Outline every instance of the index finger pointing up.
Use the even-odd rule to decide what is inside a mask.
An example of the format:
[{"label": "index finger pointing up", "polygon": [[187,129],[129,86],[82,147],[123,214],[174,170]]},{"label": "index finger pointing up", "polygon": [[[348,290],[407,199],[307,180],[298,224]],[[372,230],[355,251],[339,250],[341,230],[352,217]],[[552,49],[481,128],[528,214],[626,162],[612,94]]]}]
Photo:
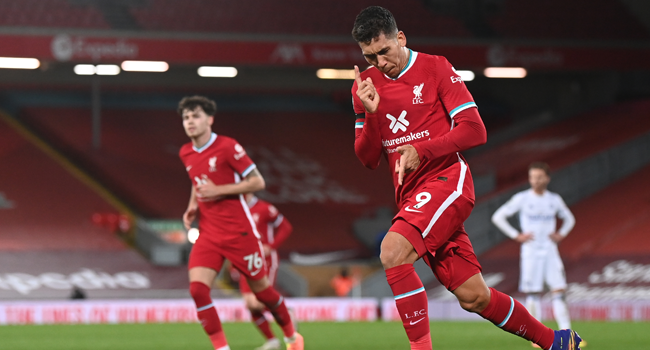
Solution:
[{"label": "index finger pointing up", "polygon": [[362,82],[360,75],[360,73],[359,69],[357,65],[354,66],[355,74],[355,80],[357,84],[358,87]]}]

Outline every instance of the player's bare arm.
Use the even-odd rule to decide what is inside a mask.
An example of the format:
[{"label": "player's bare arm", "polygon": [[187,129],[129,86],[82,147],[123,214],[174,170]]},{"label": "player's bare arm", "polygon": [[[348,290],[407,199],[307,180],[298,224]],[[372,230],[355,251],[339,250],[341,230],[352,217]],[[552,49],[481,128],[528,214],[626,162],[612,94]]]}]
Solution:
[{"label": "player's bare arm", "polygon": [[361,79],[359,68],[355,65],[354,67],[355,71],[355,80],[357,84],[357,96],[359,97],[368,113],[376,113],[380,99],[379,95],[376,90],[371,78],[369,77],[365,80]]},{"label": "player's bare arm", "polygon": [[190,229],[191,224],[196,218],[198,211],[198,203],[196,195],[196,190],[193,185],[191,192],[190,198],[187,209],[183,215],[183,222],[186,229]]},{"label": "player's bare arm", "polygon": [[265,182],[262,176],[257,169],[253,169],[241,182],[222,185],[216,185],[206,176],[205,176],[201,185],[196,186],[197,199],[206,201],[213,200],[218,200],[224,196],[236,195],[263,190],[265,187]]}]

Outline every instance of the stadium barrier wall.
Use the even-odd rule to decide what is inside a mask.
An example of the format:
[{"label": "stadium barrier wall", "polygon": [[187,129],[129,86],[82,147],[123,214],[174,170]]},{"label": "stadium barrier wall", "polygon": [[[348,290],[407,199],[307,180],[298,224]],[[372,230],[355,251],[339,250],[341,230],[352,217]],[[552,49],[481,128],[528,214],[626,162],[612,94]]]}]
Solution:
[{"label": "stadium barrier wall", "polygon": [[161,266],[181,266],[184,262],[184,257],[188,248],[184,245],[178,244],[174,244],[164,241],[148,224],[146,220],[138,218],[136,222],[135,235],[135,242],[138,249],[145,253],[145,254],[154,265]]},{"label": "stadium barrier wall", "polygon": [[[193,323],[197,322],[195,306],[191,299],[160,299],[158,300],[127,300],[8,302],[0,302],[0,325],[60,324]],[[370,322],[378,320],[379,299],[371,298],[288,298],[287,305],[294,310],[296,318],[301,322],[336,322],[365,321]],[[568,306],[573,320],[594,321],[650,321],[650,300],[607,302],[598,301],[573,303]],[[429,318],[433,321],[481,321],[481,317],[463,310],[456,301],[429,300]],[[214,300],[220,317],[223,322],[250,322],[250,314],[246,309],[242,300],[238,299],[223,300]],[[383,298],[381,302],[381,321],[400,321],[393,298]],[[544,320],[552,320],[552,304],[546,301],[542,303]]]},{"label": "stadium barrier wall", "polygon": [[[190,299],[160,299],[158,300],[102,300],[60,301],[0,302],[0,325],[45,324],[150,323],[190,323],[197,322],[195,303]],[[287,305],[294,310],[295,317],[302,322],[325,321],[335,322],[354,321],[376,321],[378,317],[378,300],[374,298],[287,298]],[[216,299],[214,303],[222,322],[249,322],[251,318],[242,299]]]},{"label": "stadium barrier wall", "polygon": [[[630,300],[628,301],[592,301],[569,303],[569,310],[572,320],[591,321],[650,321],[650,300]],[[429,319],[433,321],[451,320],[458,321],[477,321],[482,319],[479,315],[465,311],[460,306],[457,301],[442,301],[431,299],[429,301]],[[384,321],[399,321],[400,318],[393,298],[383,298],[381,301],[381,319]],[[552,303],[549,301],[542,301],[542,319],[550,321],[554,320],[552,312]]]}]

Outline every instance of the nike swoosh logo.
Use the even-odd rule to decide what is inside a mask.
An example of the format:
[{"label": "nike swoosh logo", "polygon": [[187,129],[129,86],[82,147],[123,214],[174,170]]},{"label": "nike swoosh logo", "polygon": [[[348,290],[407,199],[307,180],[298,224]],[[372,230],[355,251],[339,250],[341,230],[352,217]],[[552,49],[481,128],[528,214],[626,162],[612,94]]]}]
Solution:
[{"label": "nike swoosh logo", "polygon": [[407,211],[412,212],[424,213],[423,212],[418,210],[412,209],[411,210],[410,206],[408,206],[404,209]]},{"label": "nike swoosh logo", "polygon": [[186,167],[186,171],[190,172],[189,171],[191,170],[192,166],[191,164],[190,166]]},{"label": "nike swoosh logo", "polygon": [[421,321],[425,319],[425,317],[422,318],[416,321],[410,321],[410,325],[412,325],[416,324]]}]

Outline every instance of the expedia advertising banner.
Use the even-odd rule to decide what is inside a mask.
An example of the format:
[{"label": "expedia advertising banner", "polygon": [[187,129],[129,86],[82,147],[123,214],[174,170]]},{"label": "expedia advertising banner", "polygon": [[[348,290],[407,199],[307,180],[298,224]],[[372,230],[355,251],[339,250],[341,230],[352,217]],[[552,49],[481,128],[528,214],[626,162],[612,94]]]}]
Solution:
[{"label": "expedia advertising banner", "polygon": [[177,267],[155,267],[133,250],[122,251],[62,251],[4,252],[0,255],[0,300],[53,299],[64,300],[70,297],[75,289],[80,289],[89,298],[136,298],[143,293],[150,295],[156,291],[166,290],[167,295],[185,296],[187,292],[187,271],[185,266]]},{"label": "expedia advertising banner", "polygon": [[[76,35],[60,32],[55,35],[0,35],[0,56],[21,57],[31,57],[48,60],[79,62],[115,62],[125,60],[164,60],[169,63],[184,64],[252,64],[318,66],[326,65],[350,67],[354,64],[365,63],[357,45],[349,40],[344,42],[248,41],[236,41],[220,39],[204,40],[163,39],[146,37],[92,36]],[[613,68],[618,69],[637,69],[650,67],[650,49],[643,47],[635,48],[617,47],[615,51],[608,47],[540,46],[477,44],[451,44],[432,41],[426,42],[420,41],[409,46],[418,51],[433,52],[445,56],[457,66],[470,67],[501,66],[522,66],[528,68],[563,69],[577,69],[581,70]]]}]

